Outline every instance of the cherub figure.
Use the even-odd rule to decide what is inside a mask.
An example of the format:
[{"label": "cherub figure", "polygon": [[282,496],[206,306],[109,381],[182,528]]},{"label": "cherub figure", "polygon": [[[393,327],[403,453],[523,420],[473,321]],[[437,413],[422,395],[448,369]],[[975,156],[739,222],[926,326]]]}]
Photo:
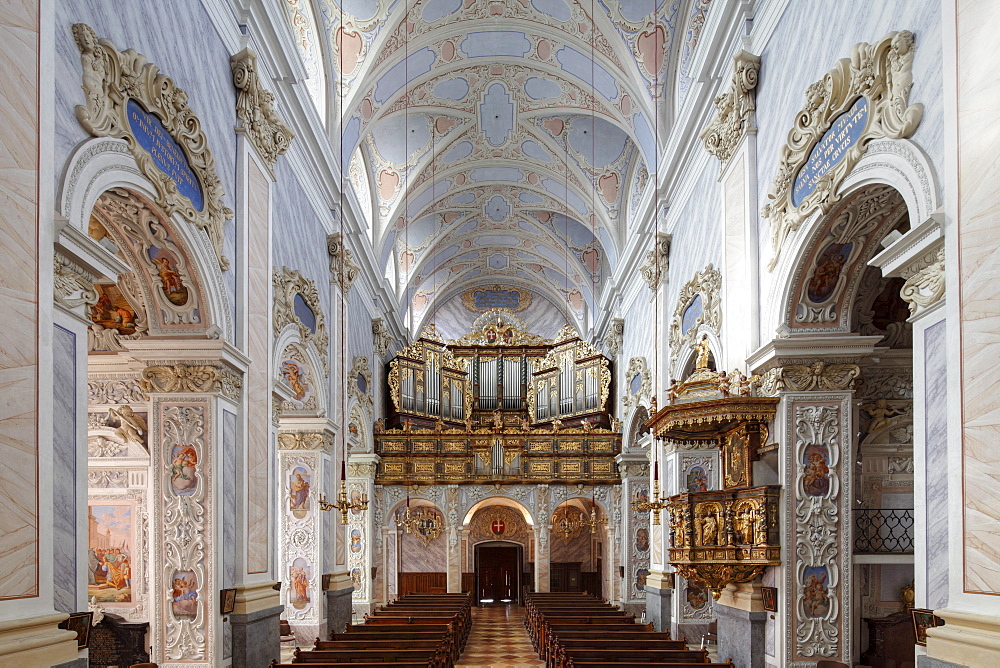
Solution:
[{"label": "cherub figure", "polygon": [[140,415],[136,414],[129,405],[124,405],[117,409],[113,408],[109,409],[109,416],[116,418],[120,421],[120,425],[115,431],[116,436],[127,442],[142,443],[142,435],[145,434],[148,428],[146,421]]},{"label": "cherub figure", "polygon": [[886,398],[877,399],[874,404],[865,404],[860,406],[861,409],[866,411],[872,418],[868,426],[869,433],[876,433],[888,427],[891,416],[898,415],[903,412],[888,405]]}]

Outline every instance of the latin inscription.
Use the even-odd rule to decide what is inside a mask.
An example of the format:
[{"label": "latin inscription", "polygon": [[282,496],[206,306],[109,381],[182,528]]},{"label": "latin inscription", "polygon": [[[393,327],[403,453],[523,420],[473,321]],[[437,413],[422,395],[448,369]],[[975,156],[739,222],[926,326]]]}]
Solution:
[{"label": "latin inscription", "polygon": [[182,149],[163,126],[159,118],[145,111],[139,103],[131,98],[127,104],[127,115],[130,128],[136,141],[152,158],[154,163],[159,169],[176,183],[179,192],[190,200],[195,209],[201,211],[205,205],[201,186]]},{"label": "latin inscription", "polygon": [[859,140],[867,125],[869,114],[868,99],[862,95],[850,109],[838,117],[811,151],[807,160],[795,178],[792,194],[792,205],[799,206],[815,189],[825,175],[842,160],[847,153]]}]

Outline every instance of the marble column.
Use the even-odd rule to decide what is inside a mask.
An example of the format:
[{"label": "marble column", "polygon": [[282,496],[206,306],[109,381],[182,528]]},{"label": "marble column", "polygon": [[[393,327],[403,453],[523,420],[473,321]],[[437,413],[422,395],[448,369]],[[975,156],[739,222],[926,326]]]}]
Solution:
[{"label": "marble column", "polygon": [[[768,614],[763,609],[759,582],[728,585],[713,608],[717,619],[718,653],[720,660],[732,660],[736,668],[765,668],[765,622]],[[688,636],[689,641],[697,640]]]}]

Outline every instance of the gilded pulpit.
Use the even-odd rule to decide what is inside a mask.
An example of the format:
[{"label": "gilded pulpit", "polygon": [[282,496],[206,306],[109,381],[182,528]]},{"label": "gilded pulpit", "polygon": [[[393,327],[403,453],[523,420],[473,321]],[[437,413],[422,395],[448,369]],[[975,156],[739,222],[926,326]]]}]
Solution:
[{"label": "gilded pulpit", "polygon": [[754,486],[752,464],[768,437],[767,422],[775,416],[778,399],[752,396],[756,378],[710,369],[708,361],[707,343],[703,341],[699,346],[695,370],[684,382],[672,384],[668,392],[670,403],[655,413],[648,422],[655,438],[689,443],[697,442],[720,451],[720,490],[702,490],[697,485],[688,487],[689,491],[663,499],[669,527],[668,560],[684,578],[705,583],[717,600],[727,585],[753,581],[769,566],[780,564],[780,539],[778,531],[778,502],[780,486]]}]

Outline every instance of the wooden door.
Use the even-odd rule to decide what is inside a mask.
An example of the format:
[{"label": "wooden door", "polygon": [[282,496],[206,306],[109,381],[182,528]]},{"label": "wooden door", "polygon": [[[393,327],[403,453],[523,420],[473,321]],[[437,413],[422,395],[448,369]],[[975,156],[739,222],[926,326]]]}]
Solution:
[{"label": "wooden door", "polygon": [[476,550],[477,564],[476,570],[477,590],[477,600],[498,602],[505,600],[518,602],[520,561],[519,556],[519,548],[515,546],[478,545]]}]

